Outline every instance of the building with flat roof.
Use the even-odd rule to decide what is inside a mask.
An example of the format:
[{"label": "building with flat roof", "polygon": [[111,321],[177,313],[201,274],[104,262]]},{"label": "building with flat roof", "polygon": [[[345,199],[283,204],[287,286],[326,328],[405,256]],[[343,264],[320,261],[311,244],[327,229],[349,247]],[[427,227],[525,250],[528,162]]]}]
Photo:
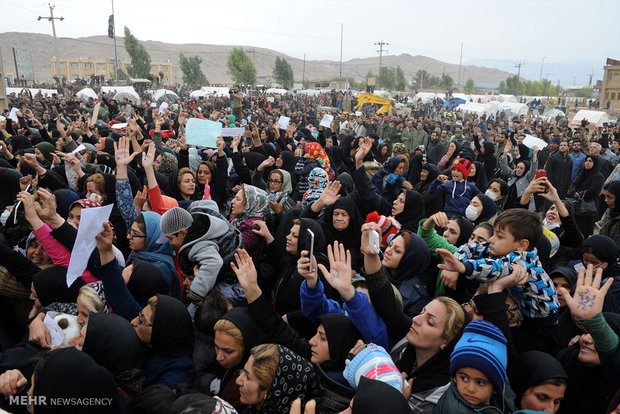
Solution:
[{"label": "building with flat roof", "polygon": [[[84,79],[88,79],[91,75],[98,76],[103,75],[105,79],[109,79],[114,78],[114,60],[83,58],[60,58],[58,68],[60,73],[60,77],[65,76],[67,80]],[[159,77],[162,72],[164,76],[160,80],[162,84],[171,85],[177,81],[178,75],[176,70],[173,71],[173,64],[170,62],[153,62],[152,60],[151,65],[150,74],[155,77]],[[53,76],[57,76],[56,71],[56,58],[54,57],[50,61]],[[119,61],[119,67],[126,72],[126,67],[130,65],[131,61]]]},{"label": "building with flat roof", "polygon": [[620,61],[615,59],[607,58],[606,65],[604,68],[604,75],[600,92],[600,98],[601,108],[620,109]]}]

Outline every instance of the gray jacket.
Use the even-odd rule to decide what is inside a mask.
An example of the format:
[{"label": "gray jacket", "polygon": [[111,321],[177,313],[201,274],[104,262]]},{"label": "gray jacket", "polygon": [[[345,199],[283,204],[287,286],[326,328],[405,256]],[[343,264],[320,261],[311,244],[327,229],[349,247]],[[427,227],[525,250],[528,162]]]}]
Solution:
[{"label": "gray jacket", "polygon": [[[538,167],[538,161],[531,161],[529,171],[521,177],[517,177],[514,170],[508,166],[506,157],[500,157],[500,166],[503,172],[508,178],[507,182],[508,186],[516,185],[516,193],[519,199],[534,178]],[[535,211],[534,197],[530,197],[530,200],[528,210]]]}]

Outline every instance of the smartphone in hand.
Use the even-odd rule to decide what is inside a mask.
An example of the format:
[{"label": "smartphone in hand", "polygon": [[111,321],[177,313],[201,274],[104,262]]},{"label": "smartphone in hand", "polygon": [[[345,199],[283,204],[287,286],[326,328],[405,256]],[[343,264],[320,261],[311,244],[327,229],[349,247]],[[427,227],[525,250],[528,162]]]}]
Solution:
[{"label": "smartphone in hand", "polygon": [[314,238],[314,233],[309,229],[307,229],[306,240],[306,250],[310,251],[309,252],[309,255],[310,263],[308,271],[310,273],[314,273],[313,262]]}]

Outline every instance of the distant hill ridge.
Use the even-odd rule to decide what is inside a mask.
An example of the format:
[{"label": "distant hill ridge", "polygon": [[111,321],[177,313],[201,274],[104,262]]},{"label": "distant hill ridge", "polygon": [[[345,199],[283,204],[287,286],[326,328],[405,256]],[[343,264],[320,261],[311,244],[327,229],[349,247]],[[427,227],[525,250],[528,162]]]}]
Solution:
[{"label": "distant hill ridge", "polygon": [[[197,55],[203,59],[202,69],[209,81],[213,83],[227,83],[232,82],[227,72],[227,56],[235,46],[231,45],[186,44],[174,44],[155,41],[141,41],[149,53],[153,61],[163,61],[170,60],[179,77],[182,75],[179,66],[179,53],[183,53],[187,56]],[[51,35],[17,32],[0,33],[0,44],[5,72],[16,73],[11,47],[16,47],[29,50],[32,55],[36,80],[50,80],[52,75],[50,60],[54,55],[53,39]],[[81,38],[59,38],[58,43],[60,56],[70,58],[110,59],[114,57],[113,39],[103,36],[92,36]],[[420,68],[438,77],[447,72],[457,83],[458,79],[458,65],[446,63],[429,57],[403,54],[396,56],[383,56],[382,64],[386,66],[401,66],[408,82]],[[303,60],[291,57],[270,49],[247,46],[241,46],[254,60],[258,77],[271,76],[276,55],[284,58],[292,65],[296,82],[302,82]],[[497,84],[513,74],[493,68],[468,65],[463,67],[462,82],[471,77],[476,83],[492,83]],[[305,80],[320,80],[337,77],[339,72],[339,62],[324,60],[306,60],[305,73]],[[378,73],[378,57],[352,59],[343,63],[343,77],[353,77],[357,80],[363,79],[369,70]],[[117,42],[119,59],[130,59],[124,48],[123,38],[118,37]]]}]

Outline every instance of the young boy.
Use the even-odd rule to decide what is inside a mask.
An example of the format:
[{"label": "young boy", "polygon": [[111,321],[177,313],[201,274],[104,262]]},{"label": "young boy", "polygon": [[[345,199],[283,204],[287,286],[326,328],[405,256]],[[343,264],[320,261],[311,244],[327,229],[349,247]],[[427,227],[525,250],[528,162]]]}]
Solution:
[{"label": "young boy", "polygon": [[438,401],[435,413],[446,414],[458,413],[462,414],[486,412],[502,412],[509,413],[515,410],[513,398],[514,394],[506,382],[507,375],[506,371],[507,359],[506,338],[498,328],[490,322],[481,320],[469,323],[465,328],[462,336],[456,345],[451,355],[450,364],[450,374],[452,378],[449,387]]},{"label": "young boy", "polygon": [[527,273],[527,281],[523,285],[510,288],[513,297],[525,318],[536,322],[537,326],[557,325],[559,302],[552,280],[543,268],[535,248],[542,234],[542,222],[537,214],[524,209],[509,209],[501,214],[495,221],[494,234],[488,243],[472,243],[461,246],[454,255],[444,248],[435,250],[444,258],[445,265],[438,265],[439,268],[465,275],[469,279],[475,279],[481,282],[490,282],[509,275],[515,270],[517,265],[522,266]]},{"label": "young boy", "polygon": [[466,158],[458,158],[452,164],[451,169],[452,181],[445,175],[439,175],[431,184],[428,190],[428,195],[436,195],[441,194],[445,195],[445,200],[444,211],[448,216],[457,215],[465,217],[465,211],[474,196],[481,193],[475,185],[468,182],[467,179],[472,167],[472,162]]}]

